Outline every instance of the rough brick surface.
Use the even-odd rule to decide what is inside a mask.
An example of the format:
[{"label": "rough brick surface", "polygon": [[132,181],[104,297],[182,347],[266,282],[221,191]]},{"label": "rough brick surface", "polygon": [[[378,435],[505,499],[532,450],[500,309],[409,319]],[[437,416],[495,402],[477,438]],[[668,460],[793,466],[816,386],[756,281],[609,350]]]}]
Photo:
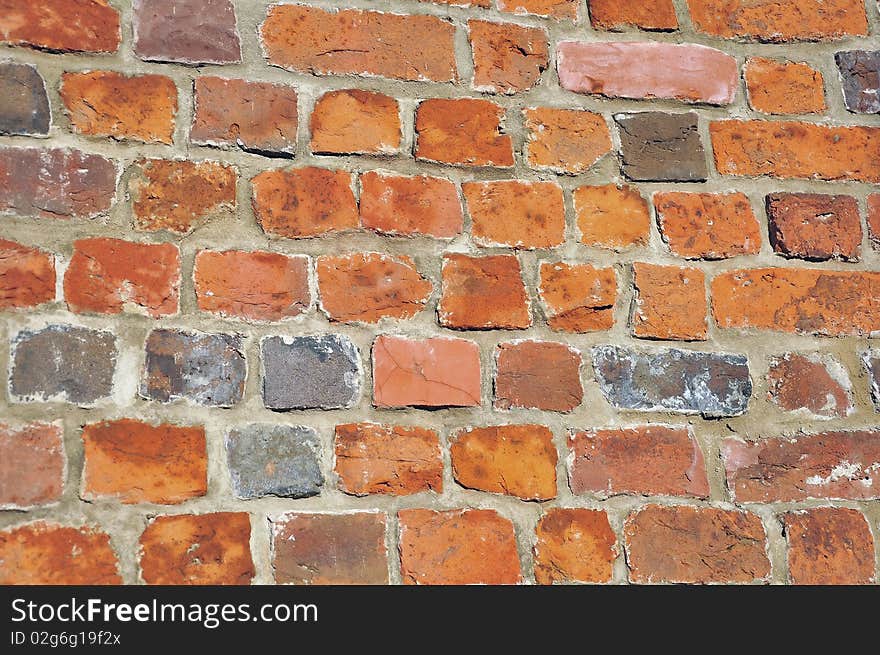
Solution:
[{"label": "rough brick surface", "polygon": [[460,233],[463,226],[463,216],[455,185],[447,179],[427,176],[400,176],[378,171],[371,171],[361,175],[360,216],[362,226],[382,234],[408,236],[425,235],[441,238],[451,238]]},{"label": "rough brick surface", "polygon": [[316,431],[308,427],[266,424],[252,424],[230,430],[226,438],[227,462],[237,498],[249,499],[270,496],[303,498],[318,495],[324,482],[320,466],[320,441]]},{"label": "rough brick surface", "polygon": [[641,338],[691,341],[707,339],[707,317],[708,307],[705,288],[705,277],[701,269],[659,265],[635,262],[633,266],[633,277],[634,293],[632,313],[632,327],[634,335]]},{"label": "rough brick surface", "polygon": [[54,503],[60,500],[64,485],[66,466],[62,427],[58,424],[34,422],[18,426],[0,424],[0,509],[24,509]]},{"label": "rough brick surface", "polygon": [[583,398],[583,391],[580,379],[581,356],[577,350],[561,343],[525,340],[503,343],[496,350],[496,372],[494,381],[495,407],[499,409],[522,408],[533,408],[548,411],[570,411],[579,406]]},{"label": "rough brick surface", "polygon": [[327,93],[316,102],[311,119],[311,151],[320,154],[392,154],[398,150],[400,144],[401,130],[398,105],[395,99],[383,94],[358,90],[341,90]]},{"label": "rough brick surface", "polygon": [[698,130],[698,119],[695,113],[668,114],[653,112],[641,112],[634,114],[621,114],[614,117],[619,129],[621,144],[621,169],[628,179],[640,181],[701,181],[706,179],[708,174],[702,142]]},{"label": "rough brick surface", "polygon": [[0,239],[0,310],[33,307],[55,300],[56,273],[54,259],[49,253],[11,241]]},{"label": "rough brick surface", "polygon": [[[548,182],[495,181],[491,182],[467,182],[462,185],[462,190],[471,219],[471,231],[476,243],[485,246],[508,246],[516,248],[549,248],[560,245],[564,241],[565,213],[562,189],[558,185]],[[503,221],[498,220],[498,216],[505,216]]]},{"label": "rough brick surface", "polygon": [[547,35],[542,29],[504,23],[495,23],[471,19],[468,23],[469,38],[471,44],[474,67],[474,88],[479,91],[510,94],[529,89],[537,83],[543,71],[547,68],[549,57],[547,42]]},{"label": "rough brick surface", "polygon": [[609,184],[602,186],[584,186],[576,189],[572,193],[581,243],[591,246],[613,249],[622,249],[634,246],[642,246],[648,244],[651,219],[647,202],[634,187]]},{"label": "rough brick surface", "polygon": [[241,46],[236,24],[235,8],[232,0],[133,0],[134,51],[137,56],[148,61],[163,61],[190,64],[221,64],[234,63],[241,60]]},{"label": "rough brick surface", "polygon": [[[456,254],[444,255],[442,271],[442,293],[438,309],[438,314],[441,325],[461,329],[523,329],[529,327],[531,323],[528,298],[522,277],[520,263],[514,255],[499,255],[480,257]],[[490,295],[493,299],[492,303],[483,302]]]},{"label": "rough brick surface", "polygon": [[829,259],[858,260],[862,237],[862,230],[857,200],[851,196],[797,193],[791,194],[777,193],[766,197],[770,242],[775,252],[788,256],[812,260],[825,260]]},{"label": "rough brick surface", "polygon": [[812,509],[790,512],[784,515],[784,527],[789,548],[788,559],[790,581],[794,584],[821,585],[846,585],[869,584],[875,579],[874,539],[864,515],[854,509],[821,507]]},{"label": "rough brick surface", "polygon": [[618,554],[617,540],[604,511],[587,509],[550,508],[539,520],[536,530],[537,541],[534,548],[535,576],[537,584],[570,583],[606,583],[611,581],[613,564]]},{"label": "rough brick surface", "polygon": [[120,43],[120,13],[106,0],[47,0],[37,3],[22,3],[15,0],[3,0],[0,4],[0,40],[13,45],[23,45],[55,52],[90,52],[107,53],[116,52]]},{"label": "rough brick surface", "polygon": [[802,62],[791,62],[758,57],[748,59],[743,70],[750,105],[754,109],[765,114],[806,114],[823,112],[826,108],[824,94],[823,77],[821,72]]},{"label": "rough brick surface", "polygon": [[880,98],[877,93],[880,88],[880,51],[848,51],[835,54],[836,62],[842,78],[845,104],[850,111],[855,113],[872,114],[880,113]]},{"label": "rough brick surface", "polygon": [[655,30],[662,31],[678,29],[678,21],[672,0],[643,0],[639,2],[620,2],[616,0],[588,0],[588,4],[591,23],[594,28],[604,30],[618,30],[625,27],[636,27],[646,30]]},{"label": "rough brick surface", "polygon": [[861,358],[867,374],[869,388],[875,411],[880,412],[880,351],[868,350],[863,353]]},{"label": "rough brick surface", "polygon": [[575,174],[587,171],[612,149],[611,137],[604,116],[588,111],[539,107],[524,110],[525,126],[528,131],[528,163],[534,167]]},{"label": "rough brick surface", "polygon": [[770,359],[768,375],[768,396],[780,409],[810,416],[829,418],[844,418],[853,412],[851,385],[846,369],[836,360],[829,356],[822,357],[816,354],[800,354],[791,352]]},{"label": "rough brick surface", "polygon": [[[518,15],[525,15],[530,14],[559,20],[564,19],[576,20],[578,16],[580,3],[576,0],[496,0],[498,10]],[[489,0],[478,0],[470,4],[480,4],[480,6],[489,6]]]},{"label": "rough brick surface", "polygon": [[514,160],[511,137],[505,133],[502,127],[503,109],[497,105],[487,100],[465,98],[461,99],[435,99],[423,101],[417,109],[415,124],[417,143],[415,154],[417,158],[448,164],[470,166],[513,166]]},{"label": "rough brick surface", "polygon": [[617,295],[617,280],[613,268],[597,269],[588,264],[569,264],[564,262],[554,263],[545,262],[541,264],[539,294],[543,302],[549,327],[559,331],[581,333],[611,329],[613,322],[613,310]]},{"label": "rough brick surface", "polygon": [[1,62],[0,67],[0,97],[4,97],[4,103],[0,110],[0,135],[48,135],[51,116],[45,83],[39,72],[33,65],[10,62]]},{"label": "rough brick surface", "polygon": [[876,193],[868,196],[867,203],[867,218],[868,230],[874,249],[880,249],[880,193]]}]

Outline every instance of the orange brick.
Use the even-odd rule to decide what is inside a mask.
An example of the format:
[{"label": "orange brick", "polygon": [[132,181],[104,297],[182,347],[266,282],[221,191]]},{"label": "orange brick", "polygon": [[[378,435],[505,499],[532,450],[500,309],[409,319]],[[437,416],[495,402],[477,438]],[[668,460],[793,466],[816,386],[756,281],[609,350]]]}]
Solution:
[{"label": "orange brick", "polygon": [[54,259],[49,253],[39,249],[26,246],[12,241],[0,239],[0,310],[6,309],[29,308],[55,300],[56,273]]},{"label": "orange brick", "polygon": [[400,176],[377,171],[370,171],[361,175],[360,215],[362,226],[383,234],[396,235],[426,235],[442,238],[453,238],[462,231],[463,219],[461,204],[454,184],[447,179],[427,176]]},{"label": "orange brick", "polygon": [[786,513],[783,518],[788,548],[788,564],[791,583],[803,585],[850,585],[871,584],[875,579],[874,539],[864,515],[857,510],[846,508],[819,507],[811,509]]},{"label": "orange brick", "polygon": [[[528,14],[557,19],[564,19],[577,20],[580,0],[497,0],[498,10],[518,15],[524,15]],[[485,5],[488,6],[488,0]]]},{"label": "orange brick", "polygon": [[543,262],[540,268],[540,281],[539,292],[545,307],[548,325],[555,330],[580,333],[610,329],[613,324],[613,309],[617,294],[617,282],[613,267],[597,269],[587,264],[572,264]]},{"label": "orange brick", "polygon": [[0,40],[7,43],[60,51],[113,53],[117,51],[121,40],[119,11],[106,0],[46,0],[36,3],[1,0],[0,5]]},{"label": "orange brick", "polygon": [[646,30],[676,30],[678,26],[677,16],[672,0],[641,0],[634,2],[622,2],[618,0],[588,0],[591,23],[594,28],[604,30],[617,30],[624,27],[636,27]]},{"label": "orange brick", "polygon": [[[438,309],[438,314],[441,325],[459,329],[523,329],[531,326],[530,307],[518,259],[512,255],[499,255],[483,257],[474,257],[462,254],[446,254],[443,259],[442,274],[442,292]],[[488,297],[493,298],[491,303],[485,302]]]},{"label": "orange brick", "polygon": [[328,92],[318,99],[311,117],[311,152],[322,154],[394,154],[400,147],[401,129],[398,105],[395,99],[379,93],[352,89]]},{"label": "orange brick", "polygon": [[644,338],[674,340],[705,340],[707,336],[707,313],[708,307],[705,288],[705,276],[700,269],[657,265],[637,262],[633,264],[635,293],[632,319],[634,336]]},{"label": "orange brick", "polygon": [[469,20],[468,27],[474,65],[474,88],[479,91],[498,93],[511,94],[531,88],[538,82],[542,73],[548,67],[549,55],[546,32],[540,28],[528,27],[513,24],[488,22],[479,20]]},{"label": "orange brick", "polygon": [[488,246],[508,246],[516,248],[551,248],[563,244],[565,229],[565,212],[562,189],[554,182],[529,182],[510,180],[511,181],[467,182],[462,184],[462,189],[472,221],[472,236],[478,244]]},{"label": "orange brick", "polygon": [[460,99],[433,99],[424,101],[418,106],[415,122],[417,137],[416,158],[449,164],[472,166],[512,166],[514,161],[511,137],[503,133],[502,125],[503,109],[490,101],[464,98]]},{"label": "orange brick", "polygon": [[582,403],[583,391],[580,379],[581,354],[575,349],[562,343],[525,340],[503,343],[496,348],[495,407],[501,409],[509,409],[513,407],[532,408],[548,411],[570,411]]},{"label": "orange brick", "polygon": [[580,173],[588,170],[612,149],[611,139],[607,124],[601,115],[587,111],[541,107],[524,110],[525,126],[528,131],[528,161],[530,166],[568,173]]},{"label": "orange brick", "polygon": [[646,245],[649,239],[651,219],[647,202],[634,187],[610,184],[603,186],[583,186],[574,190],[573,197],[578,226],[581,234],[580,243],[603,248],[617,249]]},{"label": "orange brick", "polygon": [[606,512],[598,510],[575,508],[549,508],[539,521],[536,530],[536,543],[533,550],[535,561],[535,576],[537,584],[570,583],[606,583],[611,581],[614,562],[618,553],[616,537],[610,525]]},{"label": "orange brick", "polygon": [[826,109],[822,73],[805,63],[789,62],[755,57],[748,59],[743,70],[750,106],[757,111],[768,114],[798,114],[821,113]]}]

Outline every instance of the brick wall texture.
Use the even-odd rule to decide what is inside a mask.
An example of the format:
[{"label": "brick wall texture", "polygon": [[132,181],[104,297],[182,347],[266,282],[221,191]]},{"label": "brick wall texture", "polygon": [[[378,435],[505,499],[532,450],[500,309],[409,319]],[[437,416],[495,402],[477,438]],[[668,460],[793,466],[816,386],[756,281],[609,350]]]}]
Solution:
[{"label": "brick wall texture", "polygon": [[0,0],[0,583],[250,584],[877,583],[880,521],[880,11],[876,0],[233,0]]}]

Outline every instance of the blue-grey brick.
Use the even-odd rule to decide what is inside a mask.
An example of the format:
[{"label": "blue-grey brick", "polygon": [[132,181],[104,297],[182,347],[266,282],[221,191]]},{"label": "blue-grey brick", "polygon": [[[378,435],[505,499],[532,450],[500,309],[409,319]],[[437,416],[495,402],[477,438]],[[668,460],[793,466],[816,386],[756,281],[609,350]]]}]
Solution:
[{"label": "blue-grey brick", "polygon": [[50,127],[50,109],[44,81],[35,67],[29,64],[10,62],[0,62],[0,135],[47,135]]},{"label": "blue-grey brick", "polygon": [[857,113],[880,113],[880,51],[848,51],[835,54],[836,62],[840,72],[843,89],[845,103],[848,110]]},{"label": "blue-grey brick", "polygon": [[880,350],[868,350],[862,354],[862,360],[868,375],[868,379],[870,394],[874,405],[875,411],[880,412]]}]

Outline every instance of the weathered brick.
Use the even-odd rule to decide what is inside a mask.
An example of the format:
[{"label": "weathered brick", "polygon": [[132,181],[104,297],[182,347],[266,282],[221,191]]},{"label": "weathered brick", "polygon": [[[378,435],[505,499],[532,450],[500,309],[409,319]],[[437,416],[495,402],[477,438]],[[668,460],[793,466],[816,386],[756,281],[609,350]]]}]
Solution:
[{"label": "weathered brick", "polygon": [[71,527],[42,521],[8,528],[0,532],[0,581],[1,585],[115,585],[122,584],[117,557],[111,545],[109,535],[91,526]]},{"label": "weathered brick", "polygon": [[690,428],[659,425],[644,425],[630,428],[573,431],[569,439],[569,447],[572,453],[569,466],[570,486],[574,494],[592,493],[602,498],[625,494],[708,497],[710,493],[702,451],[696,441]]},{"label": "weathered brick", "polygon": [[467,488],[518,497],[524,500],[548,500],[556,497],[556,466],[558,455],[553,442],[553,435],[547,427],[539,425],[502,425],[486,427],[466,428],[455,433],[452,437],[450,452],[454,478],[461,485]]},{"label": "weathered brick", "polygon": [[874,405],[875,411],[880,412],[880,351],[876,350],[868,350],[862,353],[861,360],[868,376],[868,380],[871,397]]},{"label": "weathered brick", "polygon": [[868,29],[864,3],[860,0],[687,0],[692,20],[697,31],[724,38],[743,38],[772,43],[827,40],[850,36],[866,35]]},{"label": "weathered brick", "polygon": [[411,258],[404,255],[394,256],[377,253],[354,253],[349,255],[336,256],[328,255],[318,257],[316,269],[318,290],[321,297],[321,307],[331,321],[374,323],[384,318],[403,319],[411,318],[422,311],[433,290],[432,283],[420,274]]},{"label": "weathered brick", "polygon": [[107,213],[114,199],[116,187],[117,169],[115,162],[102,156],[66,148],[47,149],[0,147],[0,214],[10,214],[21,217],[54,218],[93,218]]},{"label": "weathered brick", "polygon": [[63,73],[60,94],[73,131],[86,135],[111,137],[118,140],[131,139],[149,143],[154,142],[172,145],[175,127],[175,118],[178,107],[176,86],[170,78],[160,75],[126,75],[111,71],[92,71],[81,73]]},{"label": "weathered brick", "polygon": [[605,30],[619,30],[625,27],[637,27],[644,30],[655,30],[660,31],[675,30],[679,27],[675,9],[672,0],[642,0],[638,2],[621,2],[617,0],[588,0],[589,11],[592,26],[596,29]]},{"label": "weathered brick", "polygon": [[[438,315],[441,326],[459,329],[525,329],[531,325],[530,305],[522,277],[519,260],[513,255],[501,255],[477,257],[457,253],[444,255],[442,269],[442,293],[438,308]],[[487,297],[493,298],[491,303],[484,302]]]},{"label": "weathered brick", "polygon": [[613,310],[617,295],[617,282],[614,268],[596,268],[588,264],[570,264],[563,262],[542,262],[540,268],[540,282],[538,290],[544,307],[548,325],[555,330],[568,332],[583,333],[610,329],[614,323]]},{"label": "weathered brick", "polygon": [[[497,7],[501,11],[519,15],[524,15],[528,14],[557,19],[564,19],[577,20],[578,16],[579,0],[496,0]],[[485,0],[485,6],[489,7],[489,0]]]},{"label": "weathered brick", "polygon": [[270,64],[284,68],[316,74],[379,76],[393,79],[450,82],[457,80],[453,41],[455,29],[449,20],[427,15],[402,15],[350,9],[329,12],[319,8],[290,4],[276,4],[269,7],[266,20],[259,28],[262,43]]},{"label": "weathered brick", "polygon": [[499,409],[526,408],[566,412],[576,408],[583,401],[583,391],[580,379],[581,357],[579,351],[563,343],[532,341],[502,342],[496,350],[496,373],[494,383],[495,407]]},{"label": "weathered brick", "polygon": [[441,238],[451,238],[461,233],[463,226],[463,216],[461,206],[455,186],[452,181],[442,178],[425,176],[401,176],[379,171],[369,171],[361,174],[360,217],[362,226],[382,234],[407,236],[426,235]]},{"label": "weathered brick", "polygon": [[55,300],[56,270],[53,256],[45,251],[11,241],[0,239],[0,311],[5,309],[28,308]]},{"label": "weathered brick", "polygon": [[476,90],[485,92],[511,94],[528,89],[536,85],[549,62],[548,37],[543,29],[506,23],[496,23],[479,20],[471,20],[467,22],[474,66],[473,86]]},{"label": "weathered brick", "polygon": [[142,503],[179,504],[187,500],[205,495],[207,491],[207,451],[204,427],[184,427],[166,424],[154,425],[131,419],[121,419],[89,424],[83,428],[82,437],[84,449],[83,495],[85,499],[113,498],[127,504]]},{"label": "weathered brick", "polygon": [[378,407],[397,407],[406,406],[429,407],[479,406],[481,394],[481,370],[478,344],[462,339],[434,338],[421,340],[412,340],[401,337],[381,335],[375,339],[372,351],[373,367],[373,402]]},{"label": "weathered brick", "polygon": [[60,423],[34,422],[17,426],[0,423],[0,509],[25,509],[58,502],[61,498],[65,481],[66,461],[63,440],[63,430]]},{"label": "weathered brick", "polygon": [[540,248],[551,248],[562,244],[565,237],[565,212],[562,188],[553,182],[528,182],[515,180],[482,182],[466,182],[462,184],[462,190],[472,222],[472,237],[479,246],[506,246],[529,249]]},{"label": "weathered brick", "polygon": [[750,57],[745,64],[743,72],[747,90],[749,103],[754,110],[768,114],[798,114],[821,113],[826,109],[823,78],[822,73],[808,64],[799,62],[782,61],[759,57]]},{"label": "weathered brick", "polygon": [[358,228],[358,208],[351,186],[351,174],[345,171],[335,171],[312,167],[298,169],[266,171],[260,173],[251,180],[253,191],[253,208],[261,228],[268,234],[288,238],[307,238],[331,232]]},{"label": "weathered brick", "polygon": [[236,169],[229,165],[208,161],[143,159],[136,162],[129,177],[128,186],[132,202],[135,229],[146,231],[156,231],[165,230],[180,234],[188,234],[206,222],[234,212],[236,205]]},{"label": "weathered brick", "polygon": [[320,438],[314,429],[302,426],[263,424],[251,424],[230,430],[226,437],[227,462],[235,495],[239,498],[250,499],[271,496],[290,498],[303,498],[318,495],[324,482],[320,466]]},{"label": "weathered brick", "polygon": [[701,269],[659,265],[637,262],[633,266],[634,282],[634,294],[632,312],[632,326],[634,335],[641,338],[690,341],[707,339],[707,319],[708,305],[705,288],[705,277]]},{"label": "weathered brick", "polygon": [[766,552],[766,532],[759,517],[749,512],[702,507],[649,505],[629,516],[625,523],[624,534],[631,582],[640,583],[669,582],[690,583],[743,583],[767,579],[770,574],[770,565]]},{"label": "weathered brick", "polygon": [[443,466],[438,433],[433,430],[416,426],[392,425],[381,425],[373,423],[350,423],[335,426],[335,471],[339,478],[340,489],[346,493],[359,496],[374,494],[406,495],[428,491],[443,492]]},{"label": "weathered brick", "polygon": [[829,336],[866,335],[880,332],[880,273],[865,271],[842,271],[790,268],[738,269],[720,274],[713,279],[711,289],[713,317],[721,328],[764,329],[793,333]]},{"label": "weathered brick", "polygon": [[583,186],[575,189],[572,194],[581,243],[599,248],[618,249],[646,245],[649,241],[651,219],[647,202],[634,187],[610,184],[602,186]]},{"label": "weathered brick", "polygon": [[543,107],[524,109],[525,127],[528,131],[527,144],[529,166],[574,174],[585,172],[612,150],[612,146],[609,129],[603,116],[589,111]]},{"label": "weathered brick", "polygon": [[693,103],[723,105],[731,103],[735,97],[739,79],[739,69],[735,59],[722,51],[698,44],[678,44],[654,42],[588,42],[564,41],[557,44],[557,69],[561,87],[574,92],[598,95],[613,98],[654,99],[675,99]]},{"label": "weathered brick", "polygon": [[664,411],[688,414],[700,414],[708,418],[742,415],[747,409],[752,390],[746,356],[736,354],[714,353],[670,349],[637,350],[621,346],[603,345],[592,347],[593,368],[602,392],[607,401],[617,408],[647,411]]},{"label": "weathered brick", "polygon": [[83,406],[87,406],[111,395],[117,355],[116,340],[112,333],[67,325],[52,325],[38,330],[22,330],[13,340],[11,358],[10,391],[12,396],[24,401],[45,401],[60,400]]},{"label": "weathered brick", "polygon": [[289,513],[272,520],[273,550],[273,564],[275,580],[278,584],[329,585],[383,585],[388,583],[388,567],[386,558],[385,529],[385,513],[363,512],[350,512],[342,514]]},{"label": "weathered brick", "polygon": [[140,559],[141,575],[146,584],[175,585],[248,585],[255,574],[250,548],[250,519],[248,514],[243,512],[218,512],[209,514],[188,514],[157,517],[149,523],[140,538],[141,555]]},{"label": "weathered brick", "polygon": [[405,584],[452,585],[475,584],[516,584],[522,580],[513,524],[493,510],[471,509],[444,511],[436,511],[425,509],[408,509],[399,511],[401,574]]},{"label": "weathered brick", "polygon": [[867,201],[867,222],[869,235],[875,249],[880,249],[880,193],[875,193],[868,196]]},{"label": "weathered brick", "polygon": [[669,114],[657,112],[643,112],[634,114],[618,114],[613,117],[619,128],[621,144],[621,170],[628,179],[640,181],[704,181],[708,174],[703,147],[698,130],[698,116],[694,113]]},{"label": "weathered brick", "polygon": [[55,52],[98,52],[105,53],[116,52],[121,41],[119,12],[106,0],[44,0],[34,3],[11,0],[0,0],[0,41],[14,45],[23,45]]},{"label": "weathered brick", "polygon": [[261,356],[263,368],[262,393],[265,406],[273,410],[307,409],[311,408],[330,409],[351,407],[360,396],[360,354],[349,338],[341,335],[328,335],[289,337],[274,336],[264,338],[261,343]]},{"label": "weathered brick", "polygon": [[417,138],[415,156],[420,159],[455,165],[478,166],[514,166],[513,148],[511,137],[505,133],[502,124],[504,109],[488,100],[463,98],[458,99],[432,99],[421,102],[416,112],[415,127]]},{"label": "weathered brick", "polygon": [[792,584],[807,585],[846,585],[871,584],[875,579],[874,539],[864,515],[857,510],[846,508],[821,507],[786,513],[783,520],[788,547],[788,561],[789,577]]},{"label": "weathered brick", "polygon": [[536,530],[536,543],[533,549],[536,583],[545,585],[556,583],[606,583],[611,581],[613,565],[618,553],[616,537],[610,525],[605,511],[579,508],[556,508],[548,508],[539,520]]},{"label": "weathered brick", "polygon": [[428,2],[438,4],[447,5],[455,7],[471,7],[490,8],[493,0],[419,0],[419,2]]},{"label": "weathered brick", "polygon": [[191,143],[215,146],[236,146],[246,151],[269,155],[294,156],[296,149],[298,115],[296,90],[291,86],[239,79],[227,79],[209,76],[200,76],[194,80],[194,113],[190,136]]},{"label": "weathered brick", "polygon": [[654,203],[662,235],[673,254],[688,258],[720,259],[745,254],[757,254],[761,247],[761,237],[758,222],[747,196],[740,192],[723,194],[705,193],[661,192],[654,195]]},{"label": "weathered brick", "polygon": [[834,126],[788,121],[753,121],[727,120],[711,122],[709,127],[716,168],[723,175],[752,176],[767,175],[783,178],[800,178],[830,180],[849,180],[865,182],[880,182],[880,128],[864,126]]},{"label": "weathered brick", "polygon": [[787,256],[813,260],[841,259],[851,261],[858,260],[862,237],[862,230],[857,200],[852,196],[799,193],[776,193],[766,196],[766,206],[769,224],[769,238],[774,251]]},{"label": "weathered brick", "polygon": [[834,57],[841,76],[845,103],[848,110],[855,113],[880,113],[880,51],[858,51],[838,52]]},{"label": "weathered brick", "polygon": [[169,244],[144,244],[108,238],[77,239],[74,243],[74,252],[64,277],[64,295],[70,311],[116,314],[126,311],[145,313],[154,318],[177,313],[180,281],[180,255],[176,246]]},{"label": "weathered brick", "polygon": [[34,65],[8,61],[0,63],[0,96],[5,99],[0,111],[0,135],[42,136],[48,134],[51,120],[51,114],[44,80]]},{"label": "weathered brick", "polygon": [[134,52],[139,58],[150,61],[163,61],[190,64],[227,64],[241,61],[241,46],[236,24],[236,17],[232,0],[133,0],[133,12]]},{"label": "weathered brick", "polygon": [[738,438],[730,438],[723,441],[721,451],[730,492],[737,502],[787,502],[813,498],[832,499],[880,499],[880,431],[829,432],[805,435],[800,434],[792,438],[768,438],[756,441],[746,442]]},{"label": "weathered brick", "polygon": [[311,151],[320,154],[394,154],[400,148],[401,130],[398,102],[385,94],[355,89],[328,92],[317,100],[311,118]]},{"label": "weathered brick", "polygon": [[790,352],[770,359],[768,375],[768,398],[782,410],[822,418],[845,418],[854,411],[850,380],[845,368],[835,359],[827,355],[823,356],[816,353],[802,354]]},{"label": "weathered brick", "polygon": [[247,374],[247,367],[241,337],[237,335],[190,332],[170,329],[152,330],[146,340],[146,352],[144,370],[139,393],[143,398],[166,403],[181,399],[203,406],[230,407],[241,401]]}]

